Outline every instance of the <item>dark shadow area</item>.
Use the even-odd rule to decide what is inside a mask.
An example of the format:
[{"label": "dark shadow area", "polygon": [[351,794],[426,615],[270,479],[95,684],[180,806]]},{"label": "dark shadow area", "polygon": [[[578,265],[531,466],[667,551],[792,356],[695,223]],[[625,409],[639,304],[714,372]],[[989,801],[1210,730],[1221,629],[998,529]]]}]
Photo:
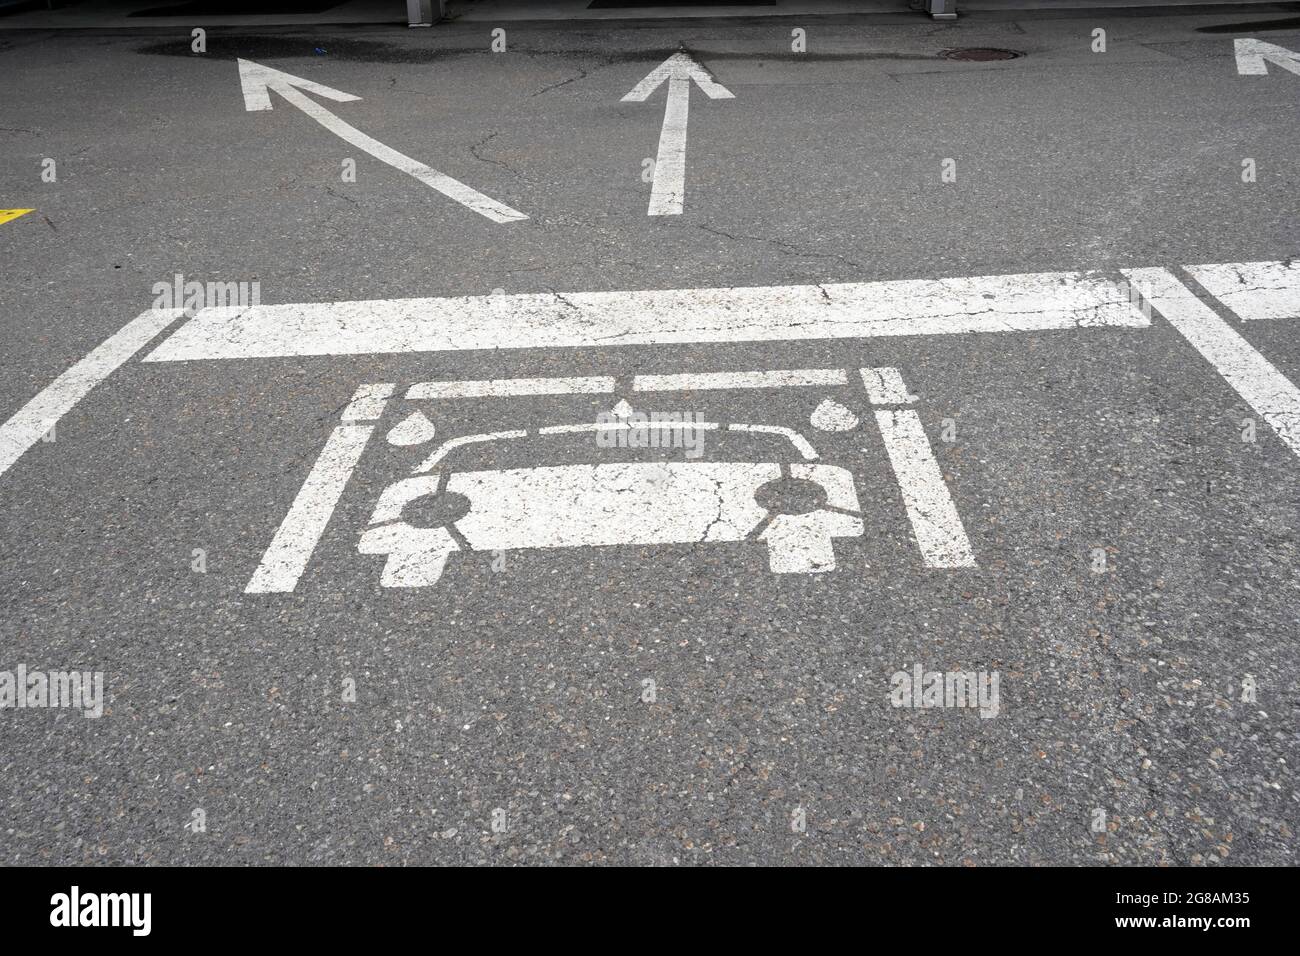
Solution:
[{"label": "dark shadow area", "polygon": [[191,0],[182,3],[137,10],[130,13],[128,17],[180,17],[241,15],[319,14],[340,5],[336,0],[325,2],[304,2],[300,0],[215,0]]},{"label": "dark shadow area", "polygon": [[1300,16],[1276,20],[1241,22],[1200,27],[1196,28],[1197,32],[1212,34],[1230,34],[1267,31],[1274,30],[1287,30],[1300,28]]}]

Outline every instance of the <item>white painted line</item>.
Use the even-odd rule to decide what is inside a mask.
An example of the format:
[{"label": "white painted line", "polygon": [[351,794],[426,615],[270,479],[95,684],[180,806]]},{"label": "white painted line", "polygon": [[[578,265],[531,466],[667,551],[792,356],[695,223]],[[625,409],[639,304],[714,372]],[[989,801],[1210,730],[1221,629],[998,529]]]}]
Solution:
[{"label": "white painted line", "polygon": [[692,430],[710,431],[719,430],[724,427],[720,423],[702,421],[674,422],[647,420],[643,421],[639,420],[587,423],[540,427],[537,431],[538,435],[553,435],[627,431],[631,432],[666,431],[670,432]]},{"label": "white painted line", "polygon": [[841,369],[795,369],[730,372],[635,375],[632,390],[644,392],[771,388],[842,385],[847,383],[847,374]]},{"label": "white painted line", "polygon": [[395,390],[395,383],[372,383],[360,385],[356,390],[352,399],[343,412],[342,420],[346,422],[371,421],[377,420],[381,416],[387,402],[392,396]]},{"label": "white painted line", "polygon": [[684,343],[776,341],[1058,330],[1098,327],[1141,328],[1151,323],[1116,284],[1106,278],[1078,273],[1037,274],[816,285],[554,294],[525,294],[253,306],[242,310],[202,311],[147,355],[146,361],[185,361],[219,359]]},{"label": "white painted line", "polygon": [[463,183],[389,147],[356,129],[305,95],[303,88],[336,101],[355,101],[358,97],[241,58],[238,63],[246,111],[271,110],[269,90],[273,90],[340,138],[385,163],[413,177],[446,196],[495,222],[502,223],[528,219],[526,215],[477,191]]},{"label": "white painted line", "polygon": [[1252,38],[1239,38],[1234,41],[1234,48],[1237,70],[1240,75],[1267,75],[1268,71],[1266,61],[1300,76],[1300,54],[1275,44]]},{"label": "white painted line", "polygon": [[686,53],[680,52],[670,57],[647,76],[621,99],[625,102],[642,102],[665,81],[669,84],[664,117],[654,170],[648,215],[675,215],[681,213],[684,205],[685,165],[690,88],[693,81],[712,99],[734,99],[731,92],[716,82],[712,76]]},{"label": "white painted line", "polygon": [[1123,269],[1130,281],[1142,288],[1152,307],[1170,323],[1215,369],[1224,379],[1273,429],[1295,454],[1300,455],[1300,391],[1240,335],[1167,270],[1161,268]]},{"label": "white painted line", "polygon": [[859,369],[870,403],[874,405],[911,405],[918,399],[915,395],[910,394],[897,368],[887,367]]},{"label": "white painted line", "polygon": [[430,470],[456,448],[471,444],[527,437],[527,430],[510,430],[499,432],[456,437],[443,443],[418,466],[413,470],[417,473],[424,472]]},{"label": "white painted line", "polygon": [[59,376],[0,426],[0,475],[4,474],[26,451],[48,434],[58,421],[81,401],[89,392],[140,350],[183,313],[180,309],[150,310],[139,315]]},{"label": "white painted line", "polygon": [[445,399],[475,397],[509,397],[558,394],[591,394],[614,393],[616,385],[615,378],[606,376],[586,377],[527,378],[471,381],[449,381],[416,383],[409,388],[406,394],[408,400]]},{"label": "white painted line", "polygon": [[817,452],[806,438],[793,429],[783,426],[753,424],[733,423],[727,426],[728,431],[774,434],[780,435],[788,439],[799,451],[806,460],[814,460],[818,458]]},{"label": "white painted line", "polygon": [[933,568],[974,567],[976,563],[963,525],[934,455],[918,414],[910,409],[898,410],[878,410],[875,414],[890,462],[895,473],[914,534],[926,565]]},{"label": "white painted line", "polygon": [[374,425],[340,425],[335,427],[245,589],[246,593],[290,592],[294,590],[328,524],[334,510],[373,430]]},{"label": "white painted line", "polygon": [[1300,318],[1300,259],[1287,261],[1270,261],[1197,265],[1185,267],[1198,283],[1244,320]]}]

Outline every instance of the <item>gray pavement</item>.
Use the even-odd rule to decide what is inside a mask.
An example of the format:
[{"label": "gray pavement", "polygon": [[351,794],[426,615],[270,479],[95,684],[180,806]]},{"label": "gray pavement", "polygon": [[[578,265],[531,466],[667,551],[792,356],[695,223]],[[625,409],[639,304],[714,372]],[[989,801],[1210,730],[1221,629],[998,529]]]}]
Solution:
[{"label": "gray pavement", "polygon": [[[1160,310],[1048,328],[1059,308],[1002,307],[1000,285],[973,285],[1000,318],[976,331],[908,328],[941,279],[1065,272],[1062,286],[1123,290],[1124,269],[1162,268],[1290,384],[1300,381],[1295,315],[1246,322],[1181,268],[1206,263],[1275,263],[1283,275],[1300,249],[1300,77],[1272,62],[1267,76],[1239,75],[1233,40],[1245,36],[1300,52],[1294,15],[1260,9],[1159,14],[989,12],[942,25],[909,15],[504,23],[506,52],[492,52],[489,22],[406,28],[212,28],[195,55],[188,21],[169,30],[0,30],[0,206],[35,210],[0,225],[0,421],[7,420],[155,302],[155,282],[256,282],[262,305],[300,304],[248,332],[273,356],[142,361],[172,334],[223,316],[184,317],[126,358],[0,476],[0,670],[103,672],[103,717],[52,708],[0,709],[0,859],[7,863],[746,863],[1294,865],[1297,861],[1297,538],[1300,468],[1285,390],[1251,394]],[[679,448],[607,449],[586,433],[538,436],[537,427],[605,421],[620,400],[637,409],[794,429],[851,478],[863,530],[834,538],[833,568],[778,573],[759,529],[726,517],[753,489],[723,490],[743,461],[797,477],[810,460],[775,432],[704,431],[701,460]],[[446,439],[516,430],[530,435],[461,447],[436,473],[453,490],[412,526],[454,527],[457,551],[425,586],[386,586],[386,557],[358,550],[380,496]],[[245,111],[238,58],[361,98],[305,97],[364,134],[529,216],[498,224],[359,149],[271,90],[272,110]],[[246,593],[334,433],[374,427],[291,591]],[[650,216],[646,161],[655,158],[668,91],[621,102],[649,71],[683,49],[735,98],[691,92],[682,214]],[[727,287],[819,287],[833,309],[845,283],[870,283],[864,302],[894,302],[905,326],[888,334],[812,335],[816,307],[779,289],[753,313],[786,333],[708,337],[702,328],[747,313]],[[916,415],[974,562],[946,568],[927,560],[923,529],[938,513],[924,466],[892,460],[886,422]],[[924,671],[997,673],[998,712],[893,706],[894,674]],[[841,385],[644,391],[636,376],[809,369],[845,371]],[[415,400],[414,382],[612,378],[592,392]],[[335,354],[305,354],[330,302],[459,297],[449,305],[370,304],[375,346],[345,321]],[[648,342],[649,300],[582,295],[689,289],[673,332]],[[915,401],[870,402],[858,372],[895,368]],[[397,386],[380,413],[348,426],[348,404],[367,382]],[[1015,49],[1014,60],[964,63],[937,56],[957,46]],[[415,446],[386,436],[415,409],[437,430]],[[692,518],[697,506],[718,508],[702,534],[646,543]],[[824,400],[849,410],[853,428],[817,428]],[[541,495],[514,502],[506,485],[541,477]],[[426,307],[434,317],[406,340],[405,322]],[[806,29],[807,53],[790,52],[794,27]],[[551,344],[576,322],[583,340]]]}]

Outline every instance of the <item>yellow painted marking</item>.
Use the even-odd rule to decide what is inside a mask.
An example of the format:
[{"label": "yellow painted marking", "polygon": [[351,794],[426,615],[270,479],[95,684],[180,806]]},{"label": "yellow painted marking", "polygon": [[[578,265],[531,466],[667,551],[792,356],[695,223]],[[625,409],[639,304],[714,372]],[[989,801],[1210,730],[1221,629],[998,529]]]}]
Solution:
[{"label": "yellow painted marking", "polygon": [[21,216],[34,211],[34,209],[0,209],[0,224],[4,223],[17,218]]}]

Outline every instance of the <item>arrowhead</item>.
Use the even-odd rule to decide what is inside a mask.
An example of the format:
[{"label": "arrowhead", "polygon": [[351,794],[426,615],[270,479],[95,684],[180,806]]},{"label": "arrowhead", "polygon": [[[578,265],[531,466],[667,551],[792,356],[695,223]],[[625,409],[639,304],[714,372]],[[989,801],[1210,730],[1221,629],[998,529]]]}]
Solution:
[{"label": "arrowhead", "polygon": [[1251,38],[1239,38],[1234,41],[1237,68],[1239,75],[1265,75],[1269,72],[1265,61],[1270,62],[1300,76],[1300,54],[1274,44]]},{"label": "arrowhead", "polygon": [[653,70],[627,94],[621,100],[625,102],[644,102],[665,80],[693,80],[711,99],[734,98],[732,93],[714,80],[713,76],[687,53],[683,51],[674,54]]},{"label": "arrowhead", "polygon": [[359,100],[359,97],[244,59],[238,59],[238,65],[246,111],[272,110],[269,90],[283,90],[296,87],[335,101],[342,102]]}]

